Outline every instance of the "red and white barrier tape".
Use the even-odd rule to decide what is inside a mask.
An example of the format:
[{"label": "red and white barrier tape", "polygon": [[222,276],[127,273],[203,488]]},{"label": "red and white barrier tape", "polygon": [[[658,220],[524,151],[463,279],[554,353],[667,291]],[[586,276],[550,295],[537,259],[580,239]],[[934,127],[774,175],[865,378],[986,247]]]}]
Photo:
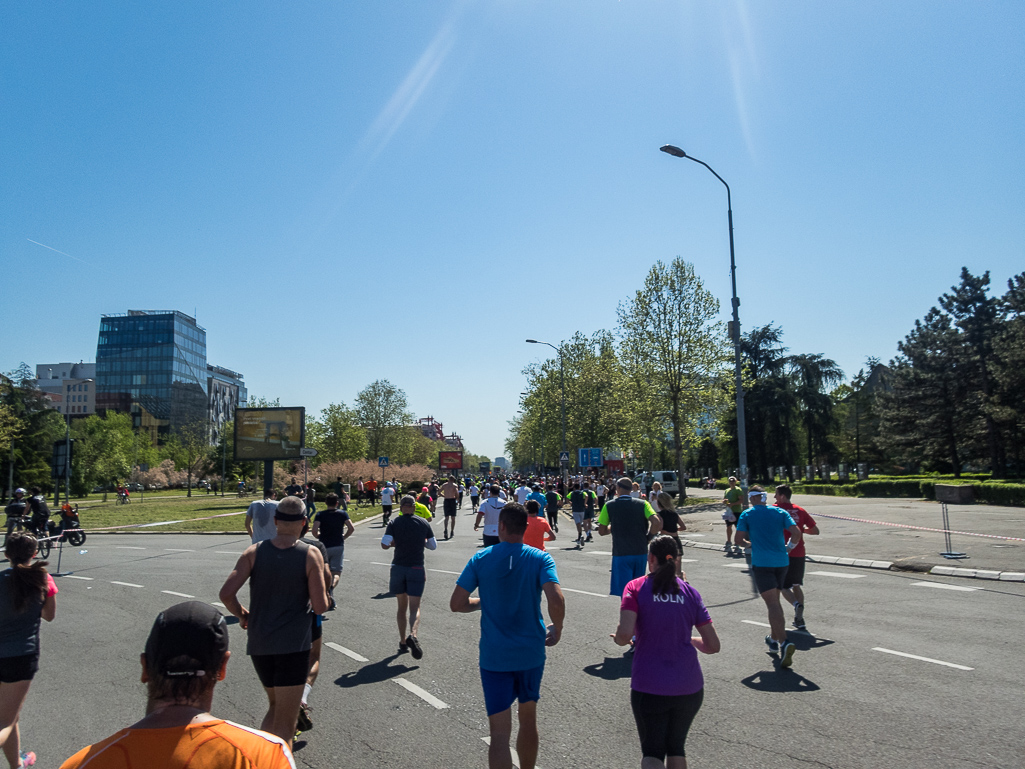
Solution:
[{"label": "red and white barrier tape", "polygon": [[925,527],[896,523],[833,515],[824,514],[819,512],[814,516],[817,517],[873,524],[915,530],[963,535],[1012,541],[1025,541],[1025,538],[1003,536],[977,533],[973,532],[959,531]]},{"label": "red and white barrier tape", "polygon": [[39,539],[56,540],[65,534],[75,531],[80,531],[86,534],[98,532],[113,531],[153,527],[206,520],[211,520],[219,518],[240,515],[244,515],[247,511],[240,511],[190,519],[183,519],[149,523],[135,524],[129,524],[118,526],[84,529],[85,528],[71,529],[67,529],[60,535],[53,536]]}]

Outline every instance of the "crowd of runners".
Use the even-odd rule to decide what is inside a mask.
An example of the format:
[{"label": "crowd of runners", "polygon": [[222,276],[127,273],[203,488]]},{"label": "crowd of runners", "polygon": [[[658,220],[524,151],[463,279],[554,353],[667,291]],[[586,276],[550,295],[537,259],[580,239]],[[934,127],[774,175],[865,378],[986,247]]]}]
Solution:
[{"label": "crowd of runners", "polygon": [[[396,597],[398,653],[423,658],[419,634],[421,601],[426,585],[425,552],[438,547],[433,524],[440,498],[443,539],[451,538],[465,503],[483,540],[458,577],[450,599],[451,612],[481,612],[479,668],[490,732],[489,767],[511,767],[512,705],[518,701],[516,750],[523,769],[534,767],[538,749],[537,708],[547,649],[560,642],[566,609],[555,563],[544,547],[559,536],[560,514],[571,519],[573,543],[582,550],[598,536],[612,538],[610,594],[621,597],[620,618],[611,637],[633,655],[630,700],[638,731],[644,769],[686,767],[685,742],[705,691],[697,653],[716,654],[721,646],[707,609],[681,568],[681,531],[687,530],[672,496],[644,478],[556,477],[449,477],[403,488],[397,481],[369,484],[361,479],[354,493],[373,496],[382,503],[382,548],[393,552],[387,591]],[[153,765],[295,767],[290,748],[300,733],[314,727],[309,699],[319,673],[323,616],[336,608],[335,591],[343,575],[345,541],[355,532],[341,478],[318,513],[312,487],[291,482],[280,502],[271,488],[249,506],[244,523],[252,541],[220,589],[220,601],[246,632],[246,652],[267,695],[267,711],[257,730],[210,715],[214,685],[224,678],[229,653],[226,619],[212,606],[191,600],[159,613],[141,657],[148,698],[145,718],[103,741],[82,749],[62,765],[67,769]],[[766,604],[771,631],[765,641],[783,669],[792,666],[796,647],[787,640],[781,596],[794,607],[794,627],[804,629],[804,535],[819,533],[812,516],[790,502],[790,487],[777,486],[772,507],[763,488],[754,485],[745,499],[734,477],[723,499],[727,554],[747,557],[753,583]],[[55,618],[57,588],[36,555],[36,539],[29,533],[11,532],[4,547],[10,567],[0,574],[0,742],[11,769],[34,764],[35,754],[21,750],[18,718],[39,660],[39,622]],[[238,592],[249,582],[250,605],[242,605]],[[551,624],[543,621],[542,595]]]}]

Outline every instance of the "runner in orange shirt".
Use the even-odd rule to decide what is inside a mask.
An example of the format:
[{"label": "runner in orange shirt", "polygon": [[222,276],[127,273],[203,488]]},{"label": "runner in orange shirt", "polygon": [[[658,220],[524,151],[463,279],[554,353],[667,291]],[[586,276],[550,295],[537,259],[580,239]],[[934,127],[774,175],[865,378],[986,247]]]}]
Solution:
[{"label": "runner in orange shirt", "polygon": [[527,514],[527,527],[523,539],[524,544],[545,551],[545,542],[555,541],[556,536],[547,520],[539,515],[540,511],[540,505],[536,500],[528,499],[525,506]]}]

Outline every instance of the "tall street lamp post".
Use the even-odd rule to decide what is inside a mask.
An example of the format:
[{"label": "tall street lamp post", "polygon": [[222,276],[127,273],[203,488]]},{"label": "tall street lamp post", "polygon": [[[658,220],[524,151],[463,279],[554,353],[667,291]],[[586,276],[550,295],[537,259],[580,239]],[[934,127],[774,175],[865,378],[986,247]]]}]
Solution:
[{"label": "tall street lamp post", "polygon": [[744,395],[742,383],[741,344],[739,312],[740,301],[737,295],[731,197],[729,185],[707,163],[688,155],[678,147],[668,144],[660,147],[661,151],[678,158],[685,158],[704,166],[726,187],[728,204],[728,217],[731,270],[733,318],[730,335],[734,345],[735,357],[736,401],[739,471],[742,488],[746,494],[748,477],[746,434],[744,407]]},{"label": "tall street lamp post", "polygon": [[[565,399],[564,362],[563,355],[561,349],[550,343],[527,338],[526,343],[547,345],[557,352],[559,356],[560,366],[561,413],[561,447],[562,452],[568,451],[567,447],[566,436]],[[568,485],[568,462],[560,462],[562,468],[562,472],[564,485]]]}]

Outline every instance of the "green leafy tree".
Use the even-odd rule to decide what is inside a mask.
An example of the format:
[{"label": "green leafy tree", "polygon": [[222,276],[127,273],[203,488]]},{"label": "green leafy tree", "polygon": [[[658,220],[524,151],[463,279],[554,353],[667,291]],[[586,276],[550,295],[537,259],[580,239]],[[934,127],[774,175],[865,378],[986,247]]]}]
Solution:
[{"label": "green leafy tree", "polygon": [[[4,471],[13,471],[15,485],[30,486],[37,485],[45,489],[51,488],[51,464],[53,443],[64,438],[66,428],[64,418],[50,406],[49,398],[35,386],[33,372],[24,362],[19,368],[0,377],[0,404],[3,408],[3,422],[6,426],[7,448],[3,455]],[[9,476],[5,472],[4,481]]]},{"label": "green leafy tree", "polygon": [[72,436],[75,440],[73,459],[73,476],[85,482],[88,488],[101,483],[105,488],[119,481],[127,481],[132,470],[138,439],[133,431],[131,414],[109,411],[103,416],[91,415],[81,420],[74,420],[72,427]]},{"label": "green leafy tree", "polygon": [[322,462],[334,462],[366,458],[369,447],[366,430],[359,424],[359,417],[355,410],[347,408],[344,403],[330,405],[321,411],[320,420],[307,420],[307,445],[317,450],[318,454],[313,463],[315,467]]},{"label": "green leafy tree", "polygon": [[193,478],[199,476],[211,465],[213,453],[209,440],[209,425],[204,419],[183,424],[170,434],[163,447],[163,453],[165,457],[173,460],[176,468],[186,473],[187,496],[192,497]]},{"label": "green leafy tree", "polygon": [[412,423],[413,417],[409,410],[406,395],[402,390],[386,380],[377,380],[363,389],[357,394],[354,405],[354,411],[359,423],[366,432],[368,443],[367,459],[373,460],[380,456],[391,456],[391,451],[396,450],[400,453],[407,447],[411,439],[409,431],[404,429]]},{"label": "green leafy tree", "polygon": [[815,465],[822,461],[830,461],[836,450],[828,438],[833,426],[833,400],[828,391],[843,380],[843,372],[833,361],[825,358],[820,354],[805,354],[791,357],[788,362],[791,368],[795,385],[794,393],[802,418],[807,444],[807,459],[809,464]]},{"label": "green leafy tree", "polygon": [[994,417],[1002,428],[1008,463],[1008,469],[1019,477],[1025,474],[1025,370],[1025,272],[1008,280],[1008,291],[1000,300],[1001,326],[993,341],[995,391],[992,403]]}]

